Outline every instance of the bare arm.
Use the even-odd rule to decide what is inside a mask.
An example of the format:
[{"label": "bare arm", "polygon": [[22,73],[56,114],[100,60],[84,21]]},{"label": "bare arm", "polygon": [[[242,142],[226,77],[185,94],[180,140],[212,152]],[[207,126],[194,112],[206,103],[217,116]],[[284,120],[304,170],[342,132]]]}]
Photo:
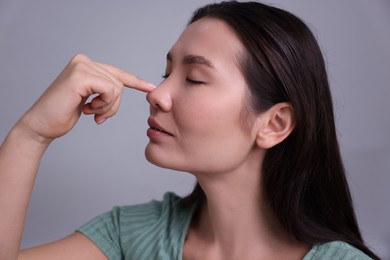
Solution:
[{"label": "bare arm", "polygon": [[20,244],[21,236],[26,215],[26,211],[41,158],[49,143],[44,142],[40,143],[35,141],[17,125],[9,134],[0,148],[0,206],[1,210],[0,233],[0,259],[16,259],[15,255],[18,251]]},{"label": "bare arm", "polygon": [[62,260],[70,260],[68,259],[76,260],[78,259],[83,260],[87,259],[100,260],[106,260],[107,258],[97,246],[91,241],[86,237],[80,233],[77,232],[65,238],[51,243],[21,251],[18,260],[43,260],[47,259]]},{"label": "bare arm", "polygon": [[[86,114],[93,114],[96,122],[101,123],[107,118],[112,116],[117,112],[121,98],[123,87],[128,87],[147,92],[152,91],[153,87],[149,85],[144,81],[115,67],[95,62],[82,55],[74,57],[52,84],[32,107],[19,121],[9,133],[0,148],[0,260],[13,260],[18,258],[20,243],[28,205],[41,159],[49,144],[55,139],[69,132],[77,122],[82,112]],[[21,259],[105,259],[103,253],[83,235],[76,233],[67,238],[50,244],[33,249],[24,251],[21,255]],[[92,94],[99,94],[88,104],[84,104],[85,100]],[[94,252],[91,258],[84,257],[89,255]],[[81,258],[76,258],[78,254]]]}]

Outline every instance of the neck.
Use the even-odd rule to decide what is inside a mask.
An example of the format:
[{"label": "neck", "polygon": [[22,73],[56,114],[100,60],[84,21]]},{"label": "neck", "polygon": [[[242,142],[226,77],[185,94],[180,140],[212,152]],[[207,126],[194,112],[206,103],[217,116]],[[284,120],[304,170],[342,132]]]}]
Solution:
[{"label": "neck", "polygon": [[[290,250],[292,245],[296,245],[297,242],[281,227],[264,196],[261,171],[261,163],[255,163],[241,168],[231,172],[209,177],[211,175],[203,176],[197,176],[200,184],[207,197],[207,201],[201,209],[198,222],[195,228],[203,240],[214,246],[221,256],[227,256],[231,259],[233,255],[242,255],[248,252],[259,253],[270,252],[270,256],[282,248],[286,249],[287,243]],[[255,158],[260,158],[257,154]]]}]

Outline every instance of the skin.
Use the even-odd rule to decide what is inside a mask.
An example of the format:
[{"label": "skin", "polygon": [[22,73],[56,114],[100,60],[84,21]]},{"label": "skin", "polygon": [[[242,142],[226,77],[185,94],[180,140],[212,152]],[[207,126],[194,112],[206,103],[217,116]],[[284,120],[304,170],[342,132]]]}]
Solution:
[{"label": "skin", "polygon": [[[82,112],[86,114],[94,114],[95,121],[99,124],[109,117],[113,116],[118,110],[123,88],[128,87],[147,92],[151,91],[155,88],[143,80],[112,66],[96,62],[83,55],[77,55],[69,63],[57,78],[38,100],[15,125],[6,138],[0,148],[0,206],[1,210],[0,233],[0,259],[13,260],[18,258],[20,242],[28,204],[30,198],[40,161],[47,148],[53,140],[69,132],[76,123]],[[85,237],[79,234],[73,234],[67,238],[51,244],[22,252],[19,259],[106,259],[102,252]],[[85,99],[93,94],[99,94],[90,104],[84,104]]]},{"label": "skin", "polygon": [[[209,23],[199,23],[188,27],[169,52],[166,70],[167,77],[156,90],[147,95],[147,99],[151,106],[151,117],[175,136],[163,136],[159,138],[151,138],[146,148],[146,156],[148,160],[157,165],[193,173],[198,176],[223,173],[234,170],[238,165],[243,164],[253,145],[253,139],[256,134],[243,127],[243,116],[242,109],[245,96],[246,84],[234,58],[235,53],[242,52],[243,48],[237,38],[230,37],[231,33],[226,26],[221,28]],[[221,45],[221,39],[214,37],[210,37],[215,31],[228,40],[234,39],[228,44]],[[208,60],[210,64],[202,63],[200,58],[189,61],[188,57],[200,56]]]},{"label": "skin", "polygon": [[[203,18],[187,27],[169,53],[167,61],[166,76],[160,87],[147,95],[147,99],[151,106],[151,118],[166,131],[173,135],[152,135],[146,149],[146,156],[149,161],[157,165],[189,172],[195,175],[207,196],[207,204],[202,208],[198,222],[194,223],[188,232],[184,248],[184,259],[287,259],[301,258],[308,249],[305,245],[301,245],[282,229],[276,221],[262,193],[261,166],[265,151],[286,138],[291,132],[294,125],[293,110],[289,104],[282,103],[259,115],[246,115],[245,103],[248,88],[237,61],[237,56],[245,52],[244,47],[231,29],[223,22],[215,19]],[[204,58],[188,59],[195,56]]]},{"label": "skin", "polygon": [[[8,259],[107,259],[104,255],[89,239],[78,233],[73,234],[66,238],[46,245],[18,252],[26,211],[41,157],[52,141],[70,131],[77,121],[81,113],[94,114],[95,122],[100,123],[117,112],[123,88],[128,87],[147,92],[147,100],[150,104],[150,123],[152,127],[148,131],[150,141],[145,150],[147,160],[159,166],[189,172],[196,176],[207,196],[207,204],[202,207],[198,218],[189,228],[183,250],[183,259],[299,259],[307,252],[308,247],[297,242],[279,226],[262,192],[261,165],[266,150],[284,140],[291,132],[294,126],[293,108],[287,103],[281,103],[258,115],[247,116],[244,104],[248,89],[236,59],[245,50],[233,31],[223,22],[215,19],[203,18],[187,27],[169,53],[166,72],[167,77],[156,90],[143,80],[112,66],[95,62],[82,55],[76,56],[68,65],[32,108],[19,120],[0,148],[0,208],[5,209],[0,224],[0,255]],[[95,93],[101,94],[89,104],[84,105],[85,98]],[[26,162],[18,165],[11,163],[17,160]],[[159,128],[170,133],[166,134],[155,128]]]}]

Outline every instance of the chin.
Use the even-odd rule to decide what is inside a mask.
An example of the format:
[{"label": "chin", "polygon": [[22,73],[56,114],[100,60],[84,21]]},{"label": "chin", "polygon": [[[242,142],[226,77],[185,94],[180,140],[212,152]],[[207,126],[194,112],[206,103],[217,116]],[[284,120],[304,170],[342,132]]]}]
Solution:
[{"label": "chin", "polygon": [[148,162],[162,168],[169,169],[177,171],[186,172],[188,172],[188,168],[185,163],[180,163],[180,159],[176,156],[169,155],[167,152],[161,152],[153,151],[147,146],[145,150],[145,158],[146,158]]},{"label": "chin", "polygon": [[158,153],[150,151],[151,150],[147,148],[149,147],[146,147],[145,152],[145,158],[146,158],[148,162],[162,168],[172,169],[175,170],[169,162],[163,158],[160,158],[163,156],[159,156]]}]

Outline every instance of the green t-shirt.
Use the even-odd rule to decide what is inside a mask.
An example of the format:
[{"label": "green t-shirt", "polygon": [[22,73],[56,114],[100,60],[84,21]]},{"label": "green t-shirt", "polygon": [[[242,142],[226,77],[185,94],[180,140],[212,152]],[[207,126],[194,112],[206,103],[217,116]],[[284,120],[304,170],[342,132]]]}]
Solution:
[{"label": "green t-shirt", "polygon": [[[90,238],[104,253],[111,260],[133,259],[140,260],[181,260],[183,247],[185,236],[194,212],[195,206],[188,209],[184,209],[179,205],[181,198],[172,193],[166,193],[162,201],[152,201],[148,203],[139,205],[116,207],[111,211],[101,215],[79,228],[78,231]],[[359,250],[346,243],[337,241],[327,243],[313,246],[303,260],[322,259],[371,259]]]}]

